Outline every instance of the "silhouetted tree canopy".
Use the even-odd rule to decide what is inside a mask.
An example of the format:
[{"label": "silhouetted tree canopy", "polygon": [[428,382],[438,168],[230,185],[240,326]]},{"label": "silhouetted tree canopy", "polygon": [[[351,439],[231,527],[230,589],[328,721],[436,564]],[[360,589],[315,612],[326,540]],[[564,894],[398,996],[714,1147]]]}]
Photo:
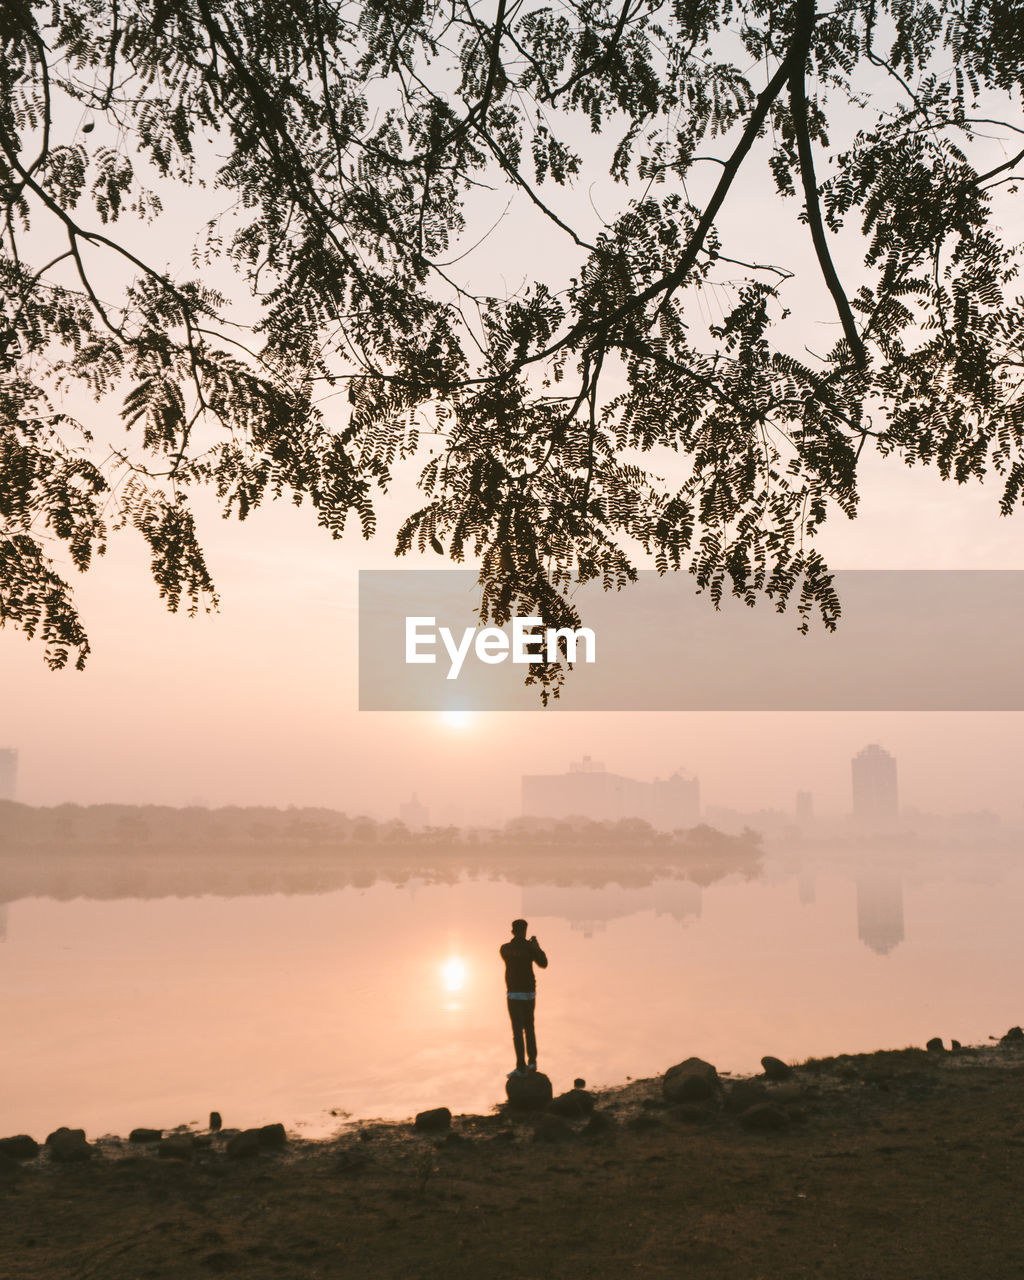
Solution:
[{"label": "silhouetted tree canopy", "polygon": [[[3,195],[0,307],[0,620],[41,638],[51,666],[84,661],[89,645],[69,587],[70,567],[85,570],[113,531],[134,527],[150,546],[154,578],[169,607],[207,608],[216,597],[189,503],[198,486],[212,486],[225,512],[243,518],[270,495],[310,502],[322,527],[339,538],[351,516],[372,535],[375,502],[403,460],[420,455],[424,499],[403,526],[397,547],[480,558],[483,613],[501,624],[515,608],[563,625],[575,616],[564,590],[580,579],[622,584],[640,562],[692,572],[711,594],[767,595],[834,623],[839,605],[811,537],[832,509],[853,516],[863,444],[958,480],[998,472],[1007,514],[1022,498],[1022,300],[1015,292],[1019,247],[1004,235],[1024,133],[1021,100],[1024,23],[1011,0],[532,0],[72,0],[6,0],[0,10],[0,183]],[[479,288],[505,232],[493,223],[493,188],[504,186],[537,256],[564,269]],[[610,173],[620,204],[597,212],[587,192]],[[833,337],[812,351],[806,329],[825,320]],[[807,245],[799,275],[781,259]],[[793,225],[777,244],[778,206]],[[744,212],[746,237],[725,231]]]}]

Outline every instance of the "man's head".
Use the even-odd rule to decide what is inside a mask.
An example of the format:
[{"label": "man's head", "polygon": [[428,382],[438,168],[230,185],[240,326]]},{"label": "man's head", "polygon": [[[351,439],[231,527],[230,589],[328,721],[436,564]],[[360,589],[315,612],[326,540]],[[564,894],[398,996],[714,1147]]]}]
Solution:
[{"label": "man's head", "polygon": [[525,938],[527,933],[527,921],[522,919],[517,919],[512,922],[511,928],[513,937],[518,938]]}]

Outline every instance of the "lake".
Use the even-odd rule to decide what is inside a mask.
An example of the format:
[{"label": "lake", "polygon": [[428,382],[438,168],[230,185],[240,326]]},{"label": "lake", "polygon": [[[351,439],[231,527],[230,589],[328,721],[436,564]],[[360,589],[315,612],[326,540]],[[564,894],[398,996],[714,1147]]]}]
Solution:
[{"label": "lake", "polygon": [[513,1058],[498,949],[516,916],[525,916],[551,961],[538,978],[539,1064],[561,1091],[578,1075],[595,1087],[651,1075],[693,1054],[727,1072],[755,1072],[764,1053],[791,1060],[923,1043],[934,1035],[978,1043],[1024,1020],[1023,868],[1008,852],[802,849],[768,852],[760,868],[714,874],[629,863],[617,868],[554,855],[527,875],[460,869],[417,876],[414,866],[380,880],[365,861],[342,885],[291,860],[263,857],[251,875],[246,862],[174,861],[170,877],[153,857],[125,872],[125,859],[94,860],[88,874],[77,872],[71,854],[46,876],[7,861],[0,912],[0,1134],[28,1132],[40,1139],[60,1124],[85,1128],[89,1136],[197,1122],[219,1109],[228,1127],[279,1121],[310,1136],[328,1134],[351,1118],[401,1118],[443,1104],[455,1113],[487,1111],[501,1099]]}]

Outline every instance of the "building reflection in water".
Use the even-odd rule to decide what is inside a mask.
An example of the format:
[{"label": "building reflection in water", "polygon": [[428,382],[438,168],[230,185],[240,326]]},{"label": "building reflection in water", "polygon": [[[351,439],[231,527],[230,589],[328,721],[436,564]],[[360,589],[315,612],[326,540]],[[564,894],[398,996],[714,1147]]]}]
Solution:
[{"label": "building reflection in water", "polygon": [[587,937],[604,930],[610,921],[653,910],[657,914],[670,916],[679,922],[700,917],[702,906],[702,888],[691,881],[681,879],[659,880],[647,886],[627,887],[613,883],[600,886],[533,884],[524,886],[522,893],[522,914],[528,921],[536,917],[552,917],[567,920],[572,928]]},{"label": "building reflection in water", "polygon": [[879,955],[887,955],[905,938],[902,878],[897,871],[881,868],[870,868],[860,872],[856,878],[858,938]]}]

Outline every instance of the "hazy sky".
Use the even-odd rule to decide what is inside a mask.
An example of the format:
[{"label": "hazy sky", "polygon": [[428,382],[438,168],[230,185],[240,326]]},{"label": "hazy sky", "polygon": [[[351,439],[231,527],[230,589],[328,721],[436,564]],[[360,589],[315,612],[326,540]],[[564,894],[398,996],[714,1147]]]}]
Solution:
[{"label": "hazy sky", "polygon": [[[86,672],[48,672],[39,646],[12,630],[0,632],[0,744],[20,749],[19,799],[36,804],[103,801],[224,804],[321,805],[388,815],[415,790],[436,819],[472,820],[516,813],[520,773],[560,771],[586,751],[616,771],[645,778],[681,767],[700,775],[704,803],[791,808],[795,789],[811,789],[821,810],[841,812],[849,808],[849,758],[867,742],[878,741],[899,757],[902,803],[941,811],[987,807],[1020,817],[1019,763],[1024,727],[1020,714],[834,714],[528,713],[479,715],[457,725],[435,714],[360,713],[356,708],[356,576],[359,568],[415,567],[416,559],[393,560],[394,531],[412,504],[408,483],[380,506],[381,533],[367,545],[354,528],[340,544],[315,528],[310,514],[281,501],[242,524],[220,521],[213,502],[199,502],[200,524],[222,600],[221,614],[192,620],[166,613],[149,578],[146,549],[132,532],[114,538],[109,555],[78,581],[78,601],[94,647]],[[835,568],[1023,568],[1021,514],[1009,520],[997,516],[998,487],[943,485],[936,473],[880,461],[866,451],[861,512],[855,523],[835,516],[818,542]],[[783,209],[763,199],[763,188],[737,188],[725,210],[726,253],[752,246],[792,266],[808,253],[792,201]],[[525,263],[538,272],[565,264],[562,244],[538,241],[529,213],[514,210],[465,267],[479,288],[491,277],[514,291]],[[812,316],[795,338],[826,348],[837,328],[822,285],[793,283],[786,300],[806,303]],[[611,217],[612,184],[589,174],[576,191],[556,198]],[[466,239],[475,240],[508,200],[503,190],[488,197]],[[167,253],[165,224],[133,235],[133,244]],[[863,250],[849,237],[834,247],[840,266]],[[990,144],[994,164],[1005,154],[999,143]]]}]

